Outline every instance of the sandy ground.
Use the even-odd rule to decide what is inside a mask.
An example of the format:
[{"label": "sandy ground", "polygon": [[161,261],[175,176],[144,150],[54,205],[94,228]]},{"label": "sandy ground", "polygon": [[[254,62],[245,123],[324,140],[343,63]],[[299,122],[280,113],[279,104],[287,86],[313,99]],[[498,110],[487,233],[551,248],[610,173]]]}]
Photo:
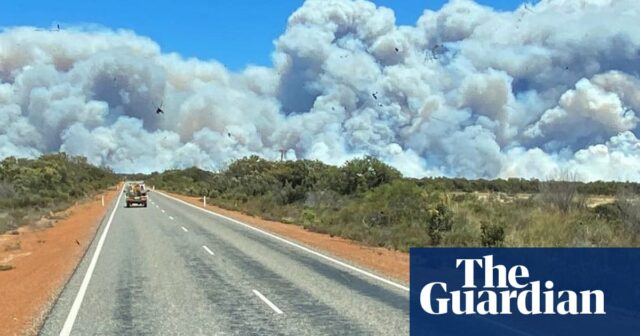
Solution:
[{"label": "sandy ground", "polygon": [[[517,199],[524,200],[528,199],[535,194],[523,193],[519,193],[514,195],[510,195],[505,193],[495,192],[451,192],[448,194],[455,195],[468,195],[466,194],[474,195],[480,200],[486,201],[493,198],[500,202],[505,203],[509,203]],[[610,204],[615,202],[616,198],[615,196],[599,195],[590,195],[585,198],[585,203],[587,207],[592,208],[599,206],[599,205]]]},{"label": "sandy ground", "polygon": [[[361,243],[337,237],[332,237],[326,234],[311,232],[306,230],[301,226],[266,220],[241,213],[220,208],[215,206],[207,205],[207,208],[224,215],[255,226],[284,237],[288,237],[294,240],[336,256],[401,281],[405,283],[409,283],[409,254],[377,247],[366,246]],[[192,204],[202,206],[202,198],[191,197],[168,193]]]},{"label": "sandy ground", "polygon": [[586,203],[587,207],[592,208],[594,208],[600,205],[609,204],[616,202],[616,198],[612,196],[594,196],[589,198],[588,198]]},{"label": "sandy ground", "polygon": [[81,202],[65,211],[54,215],[55,219],[50,221],[53,227],[43,229],[30,226],[20,228],[17,233],[0,235],[0,266],[9,265],[14,268],[0,272],[0,335],[34,335],[51,305],[72,273],[94,236],[100,221],[105,214],[111,201],[116,194],[115,189],[105,193],[105,208],[101,204],[100,194],[91,200]]}]

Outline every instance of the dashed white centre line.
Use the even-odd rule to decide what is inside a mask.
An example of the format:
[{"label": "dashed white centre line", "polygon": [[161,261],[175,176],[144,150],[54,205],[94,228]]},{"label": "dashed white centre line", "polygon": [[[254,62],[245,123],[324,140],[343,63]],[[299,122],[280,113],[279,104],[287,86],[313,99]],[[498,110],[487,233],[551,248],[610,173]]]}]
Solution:
[{"label": "dashed white centre line", "polygon": [[214,255],[214,252],[210,250],[207,246],[203,245],[203,247],[202,245],[203,249],[211,255]]},{"label": "dashed white centre line", "polygon": [[158,204],[157,206],[156,204],[156,208],[159,208]]},{"label": "dashed white centre line", "polygon": [[178,202],[192,208],[226,220],[242,226],[248,229],[259,233],[281,242],[299,249],[308,253],[324,259],[339,266],[361,274],[368,277],[405,291],[409,292],[409,287],[400,284],[359,268],[301,245],[292,241],[286,239],[263,230],[240,221],[214,212],[189,203],[169,195],[159,192],[160,195]]},{"label": "dashed white centre line", "polygon": [[171,216],[168,217],[172,220],[173,220],[175,219]]},{"label": "dashed white centre line", "polygon": [[165,210],[163,209],[160,210],[162,211],[160,212],[165,213]]},{"label": "dashed white centre line", "polygon": [[188,232],[188,231],[185,227],[181,227],[181,228],[184,232]]},{"label": "dashed white centre line", "polygon": [[283,314],[283,311],[281,310],[274,304],[269,300],[262,294],[256,290],[254,288],[253,293],[257,296],[264,302],[275,312],[278,314]]}]

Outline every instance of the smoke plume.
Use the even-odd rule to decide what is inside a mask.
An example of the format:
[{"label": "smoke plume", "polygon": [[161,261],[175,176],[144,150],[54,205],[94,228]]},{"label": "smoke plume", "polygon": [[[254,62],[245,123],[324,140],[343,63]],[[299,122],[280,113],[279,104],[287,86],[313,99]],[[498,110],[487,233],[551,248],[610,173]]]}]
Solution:
[{"label": "smoke plume", "polygon": [[[252,154],[276,160],[284,149],[288,159],[315,159],[334,164],[365,154],[376,156],[410,176],[442,175],[475,178],[515,177],[544,178],[556,169],[570,169],[586,180],[640,180],[640,131],[638,114],[640,104],[640,9],[635,0],[544,0],[503,13],[467,0],[452,0],[439,11],[426,10],[414,26],[397,26],[393,11],[364,0],[308,0],[288,18],[287,30],[275,41],[271,67],[249,66],[240,72],[231,72],[218,62],[184,58],[179,55],[162,53],[155,41],[128,31],[77,27],[52,31],[23,27],[5,28],[0,34],[0,159],[8,156],[31,157],[59,151],[86,156],[93,164],[106,165],[119,172],[144,172],[194,166],[213,170],[223,168],[229,161]],[[165,114],[155,113],[160,106]]]}]

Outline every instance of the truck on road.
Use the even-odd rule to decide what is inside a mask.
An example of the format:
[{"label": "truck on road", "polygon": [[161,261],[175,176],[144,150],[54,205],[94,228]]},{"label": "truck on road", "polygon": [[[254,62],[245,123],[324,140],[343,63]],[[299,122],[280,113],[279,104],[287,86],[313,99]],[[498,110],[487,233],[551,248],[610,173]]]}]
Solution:
[{"label": "truck on road", "polygon": [[130,207],[134,204],[144,206],[142,207],[147,207],[147,191],[145,187],[144,182],[129,182],[125,188],[126,200],[126,208]]}]

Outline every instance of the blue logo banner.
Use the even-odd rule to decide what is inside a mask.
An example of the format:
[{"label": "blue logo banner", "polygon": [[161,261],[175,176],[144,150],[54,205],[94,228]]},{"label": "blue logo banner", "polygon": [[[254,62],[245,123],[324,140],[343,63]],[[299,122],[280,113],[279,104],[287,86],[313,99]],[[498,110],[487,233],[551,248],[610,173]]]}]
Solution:
[{"label": "blue logo banner", "polygon": [[622,248],[414,248],[410,250],[410,335],[582,335],[640,335],[640,249]]}]

